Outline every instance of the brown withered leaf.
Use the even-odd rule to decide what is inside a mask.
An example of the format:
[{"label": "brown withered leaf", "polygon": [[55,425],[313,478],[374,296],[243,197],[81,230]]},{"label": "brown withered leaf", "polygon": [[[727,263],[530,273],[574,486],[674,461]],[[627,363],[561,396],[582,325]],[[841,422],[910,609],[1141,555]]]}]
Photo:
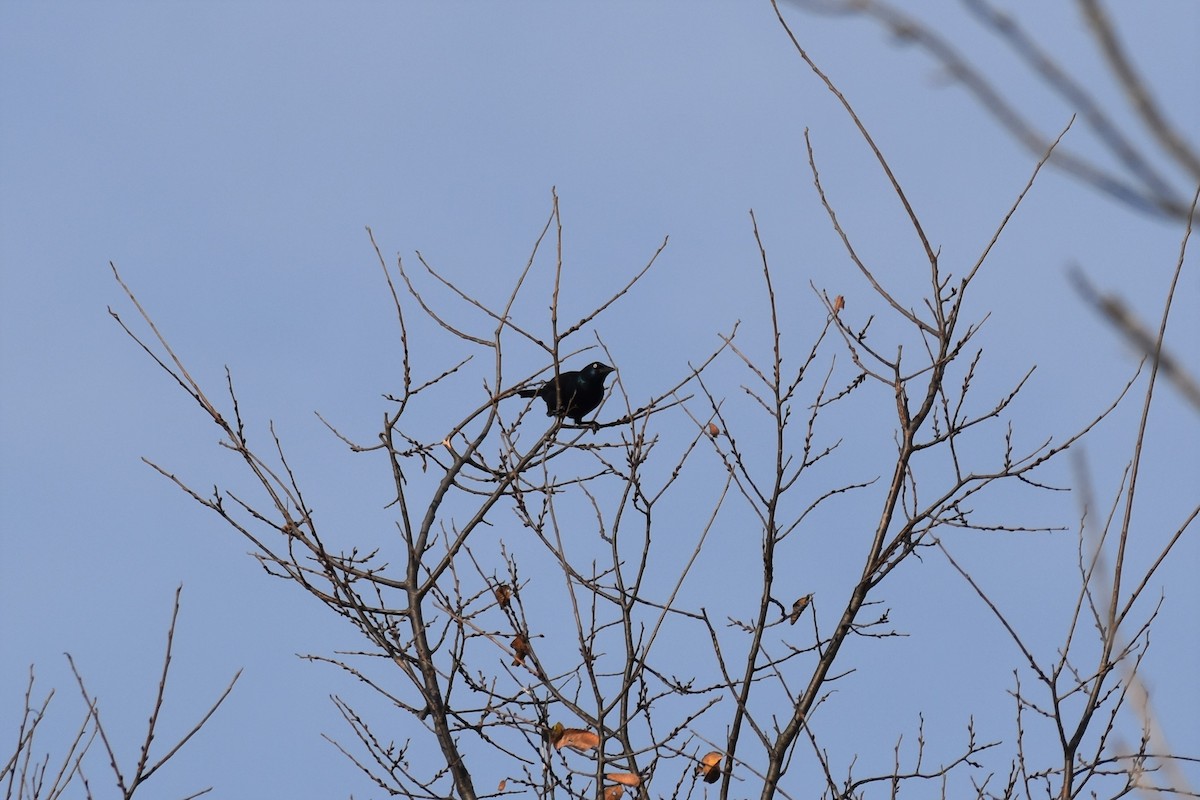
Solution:
[{"label": "brown withered leaf", "polygon": [[796,600],[789,615],[789,623],[794,625],[809,605],[814,595],[811,593]]},{"label": "brown withered leaf", "polygon": [[623,796],[625,787],[621,785],[613,785],[605,788],[603,796],[604,800],[619,800]]},{"label": "brown withered leaf", "polygon": [[605,778],[609,781],[626,786],[635,787],[640,785],[641,781],[640,776],[634,773],[606,773]]},{"label": "brown withered leaf", "polygon": [[498,584],[494,590],[494,595],[500,608],[503,610],[508,608],[512,594],[512,589],[506,584]]},{"label": "brown withered leaf", "polygon": [[715,438],[720,435],[721,431],[720,427],[713,422],[709,422],[706,427],[706,431],[709,436]]},{"label": "brown withered leaf", "polygon": [[696,775],[702,775],[704,782],[711,784],[719,780],[721,773],[721,762],[723,758],[723,754],[719,751],[711,751],[704,756],[697,765],[696,770]]},{"label": "brown withered leaf", "polygon": [[845,300],[843,296],[839,294],[834,298],[832,306],[835,315],[839,313],[845,306]]},{"label": "brown withered leaf", "polygon": [[[562,728],[556,738],[552,738],[554,745],[557,750],[567,747],[581,753],[597,748],[599,741],[598,735],[587,729]],[[556,730],[560,727],[556,725]]]},{"label": "brown withered leaf", "polygon": [[523,635],[519,634],[512,639],[511,645],[514,655],[513,666],[519,666],[523,665],[524,659],[530,654],[531,650],[527,640]]},{"label": "brown withered leaf", "polygon": [[499,783],[497,788],[497,792],[504,792],[506,788],[507,783],[507,779],[502,779]]}]

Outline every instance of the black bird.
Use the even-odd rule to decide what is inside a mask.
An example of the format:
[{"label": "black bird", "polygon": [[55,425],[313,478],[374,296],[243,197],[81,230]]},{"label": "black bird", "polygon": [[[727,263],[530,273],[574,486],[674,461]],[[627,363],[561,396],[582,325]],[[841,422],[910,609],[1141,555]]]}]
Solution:
[{"label": "black bird", "polygon": [[546,401],[548,416],[571,417],[576,424],[581,424],[584,417],[598,407],[604,396],[604,381],[608,374],[614,372],[614,368],[600,362],[593,362],[581,370],[562,372],[557,379],[548,380],[538,388],[519,390],[520,397],[540,397]]}]

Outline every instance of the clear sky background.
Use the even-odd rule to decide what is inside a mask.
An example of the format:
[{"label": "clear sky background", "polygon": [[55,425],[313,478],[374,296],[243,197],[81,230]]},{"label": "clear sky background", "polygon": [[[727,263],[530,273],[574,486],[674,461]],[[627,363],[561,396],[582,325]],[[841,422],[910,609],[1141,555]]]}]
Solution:
[{"label": "clear sky background", "polygon": [[[873,161],[834,100],[804,68],[766,2],[421,5],[369,3],[17,3],[0,7],[0,737],[13,732],[30,663],[42,689],[58,688],[44,747],[74,730],[80,710],[62,652],[73,653],[131,762],[154,689],[174,587],[185,586],[164,739],[186,728],[239,667],[246,673],[227,705],[157,782],[166,797],[214,784],[222,797],[366,797],[373,792],[319,734],[346,735],[327,695],[347,689],[342,676],[294,655],[357,646],[351,632],[287,584],[267,579],[236,536],[139,461],[145,455],[203,487],[228,480],[237,464],[215,446],[216,432],[107,316],[106,305],[133,316],[106,264],[112,260],[201,382],[217,393],[227,364],[261,440],[273,419],[328,517],[380,538],[388,485],[378,463],[349,456],[312,415],[315,409],[363,441],[373,436],[400,368],[390,301],[364,227],[370,225],[386,255],[417,251],[480,296],[497,300],[523,265],[559,191],[569,269],[564,301],[576,314],[625,281],[669,234],[669,248],[640,290],[597,326],[635,403],[664,389],[740,318],[746,343],[765,355],[762,291],[748,211],[755,209],[798,360],[825,317],[808,283],[846,297],[851,315],[873,303],[816,201],[802,139],[808,127],[833,202],[882,279],[915,297],[926,283],[921,251]],[[1037,363],[1029,393],[1013,413],[1026,443],[1067,433],[1099,412],[1133,370],[1136,358],[1072,291],[1066,269],[1072,263],[1155,322],[1182,237],[1181,225],[1142,217],[1053,171],[1045,171],[982,274],[971,311],[988,314],[980,405]],[[1035,163],[919,52],[903,48],[866,23],[787,11],[803,44],[850,98],[890,159],[952,273],[972,265]],[[907,646],[945,654],[936,692],[903,692],[864,655],[855,703],[839,712],[885,759],[897,732],[914,730],[918,708],[959,733],[973,711],[1009,739],[1011,673],[1018,655],[943,562],[931,557],[886,590],[896,625],[915,634]],[[1159,577],[1165,602],[1144,672],[1175,750],[1200,756],[1198,543],[1194,530]],[[1113,9],[1130,49],[1181,131],[1200,131],[1200,5],[1181,1]],[[1071,534],[1064,538],[969,535],[955,545],[1039,641],[1059,635],[1046,608],[1073,579]],[[1138,527],[1151,540],[1176,527],[1200,493],[1197,414],[1163,389],[1151,430]],[[1009,73],[1013,94],[1049,134],[1063,128],[1073,111],[1027,77],[953,2],[911,4],[986,66]],[[1014,9],[1060,59],[1082,71],[1102,98],[1117,98],[1069,2]],[[1100,498],[1110,498],[1130,453],[1137,402],[1126,405],[1082,449]],[[1193,248],[1168,341],[1194,373],[1200,371],[1200,279]],[[1078,515],[1072,497],[1028,509],[1035,521],[1072,526]],[[734,397],[746,376],[732,360],[718,365],[709,384]],[[438,338],[421,357],[428,372],[459,354]],[[544,294],[519,309],[544,332]],[[732,531],[712,545],[718,554],[747,549]],[[1078,125],[1067,143],[1094,154],[1091,134]],[[795,565],[818,580],[819,553]],[[1052,476],[1072,483],[1066,460]],[[525,372],[544,365],[529,351]]]}]

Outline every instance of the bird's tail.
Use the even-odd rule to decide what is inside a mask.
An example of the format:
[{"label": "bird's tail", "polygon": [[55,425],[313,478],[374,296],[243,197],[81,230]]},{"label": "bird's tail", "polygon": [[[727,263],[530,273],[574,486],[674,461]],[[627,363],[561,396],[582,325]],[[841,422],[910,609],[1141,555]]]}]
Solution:
[{"label": "bird's tail", "polygon": [[539,389],[535,388],[525,389],[519,390],[518,395],[524,398],[528,398],[537,396]]}]

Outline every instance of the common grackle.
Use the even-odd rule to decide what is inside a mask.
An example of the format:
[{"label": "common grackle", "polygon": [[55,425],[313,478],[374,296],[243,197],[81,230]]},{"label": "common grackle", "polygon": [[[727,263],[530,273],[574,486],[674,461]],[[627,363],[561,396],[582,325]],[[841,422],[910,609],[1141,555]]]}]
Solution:
[{"label": "common grackle", "polygon": [[547,381],[538,388],[519,390],[520,397],[540,397],[545,400],[547,407],[547,416],[571,417],[576,424],[581,424],[583,417],[598,407],[604,396],[604,381],[608,374],[614,372],[614,368],[599,362],[593,362],[580,371],[569,371],[560,373],[557,380],[552,379]]}]

